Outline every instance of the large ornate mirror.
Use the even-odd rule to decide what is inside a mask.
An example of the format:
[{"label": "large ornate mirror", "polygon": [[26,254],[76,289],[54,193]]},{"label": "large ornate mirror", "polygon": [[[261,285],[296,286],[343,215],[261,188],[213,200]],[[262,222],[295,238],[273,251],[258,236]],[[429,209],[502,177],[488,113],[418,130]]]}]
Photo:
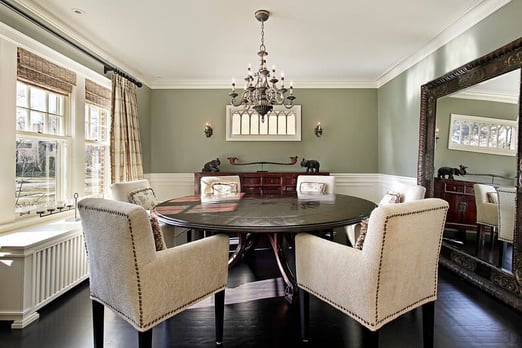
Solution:
[{"label": "large ornate mirror", "polygon": [[[518,310],[522,310],[522,241],[520,229],[522,224],[522,130],[520,94],[522,58],[522,37],[492,52],[421,86],[421,101],[417,182],[426,187],[426,197],[442,197],[451,202],[440,259],[440,263]],[[483,224],[476,224],[476,209],[474,197],[474,184],[482,184],[495,189],[499,193],[505,189],[515,190],[515,206],[513,240],[506,242],[498,240],[498,227],[487,226],[485,233]],[[457,169],[461,164],[468,167],[465,174],[457,172],[451,180],[449,176],[438,177],[438,168],[445,166]],[[498,140],[481,142],[474,148],[467,131],[477,128],[477,137],[487,134]],[[462,149],[451,142],[463,137],[468,136]],[[504,153],[496,153],[486,149],[491,144],[493,148],[498,143]],[[496,94],[496,100],[488,100],[485,96]],[[504,150],[512,144],[511,152]],[[473,95],[482,97],[473,99]]]}]

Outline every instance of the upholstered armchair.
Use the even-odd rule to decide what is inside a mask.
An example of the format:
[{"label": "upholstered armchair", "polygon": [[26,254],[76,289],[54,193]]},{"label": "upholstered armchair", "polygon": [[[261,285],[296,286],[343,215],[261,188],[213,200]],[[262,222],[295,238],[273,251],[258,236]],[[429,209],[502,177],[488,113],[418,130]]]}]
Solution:
[{"label": "upholstered armchair", "polygon": [[312,198],[317,199],[318,195],[322,195],[327,197],[335,194],[335,182],[336,184],[335,176],[329,175],[298,175],[297,179],[296,188],[297,194],[299,199],[308,198]]},{"label": "upholstered armchair", "polygon": [[[213,204],[228,200],[240,198],[241,190],[241,186],[240,177],[237,175],[233,175],[229,176],[203,176],[200,180],[200,194],[202,204]],[[229,260],[229,267],[233,267],[240,259],[248,245],[252,244],[251,237],[243,233],[236,234],[232,233],[226,233],[229,236],[231,248]],[[205,231],[204,231],[205,235],[209,234]]]},{"label": "upholstered armchair", "polygon": [[497,231],[499,218],[498,213],[498,195],[495,187],[490,185],[482,184],[473,184],[476,208],[476,221],[478,229],[477,238],[477,254],[480,247],[484,231],[485,226],[490,229],[490,239],[493,243],[496,230]]},{"label": "upholstered armchair", "polygon": [[434,303],[437,298],[438,266],[439,255],[448,206],[446,201],[436,198],[429,198],[397,204],[383,205],[373,210],[369,218],[367,234],[361,250],[343,244],[337,243],[306,233],[299,233],[295,239],[297,284],[299,289],[301,324],[301,335],[304,342],[309,340],[309,321],[311,313],[309,307],[310,293],[360,323],[363,327],[365,347],[377,347],[379,329],[400,316],[418,307],[423,308],[424,346],[430,348],[433,344]]},{"label": "upholstered armchair", "polygon": [[[408,184],[396,182],[392,186],[388,193],[384,196],[379,204],[402,203],[422,199],[424,199],[426,190],[424,186],[418,185]],[[360,223],[356,224],[345,226],[345,230],[347,238],[349,242],[352,246],[355,246],[361,232],[362,225]]]},{"label": "upholstered armchair", "polygon": [[200,186],[201,198],[202,202],[211,202],[215,201],[218,202],[223,200],[232,199],[238,198],[241,191],[241,186],[240,177],[237,175],[232,175],[230,176],[205,176],[201,177],[200,182]]},{"label": "upholstered armchair", "polygon": [[[111,190],[112,198],[119,201],[128,202],[140,205],[150,213],[155,206],[159,203],[159,201],[152,187],[147,179],[141,179],[132,181],[118,182],[111,184]],[[186,241],[191,241],[191,231],[178,228],[157,221],[155,226],[158,230],[156,234],[156,241],[158,249],[175,246],[177,244],[181,244],[182,242],[175,243],[183,233],[186,233]],[[150,218],[154,220],[156,218],[152,217]]]},{"label": "upholstered armchair", "polygon": [[224,295],[228,274],[228,237],[221,235],[217,235],[173,248],[157,251],[155,249],[150,221],[144,208],[134,204],[99,198],[84,198],[78,204],[88,257],[90,284],[90,297],[92,301],[94,336],[95,347],[103,347],[103,317],[104,307],[108,308],[132,325],[139,333],[139,347],[151,347],[153,327],[179,313],[196,303],[212,295],[215,297],[216,332],[216,342],[221,344],[223,337],[224,303]]},{"label": "upholstered armchair", "polygon": [[500,187],[497,189],[498,195],[499,214],[498,231],[498,239],[504,242],[513,243],[513,240],[515,223],[516,187]]}]

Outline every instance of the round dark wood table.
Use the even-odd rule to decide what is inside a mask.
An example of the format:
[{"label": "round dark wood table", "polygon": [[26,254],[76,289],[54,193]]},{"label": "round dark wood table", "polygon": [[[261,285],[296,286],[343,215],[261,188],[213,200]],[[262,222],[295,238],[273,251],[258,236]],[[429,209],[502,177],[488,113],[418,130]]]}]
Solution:
[{"label": "round dark wood table", "polygon": [[293,195],[251,195],[242,193],[233,195],[208,197],[199,195],[186,196],[165,201],[156,206],[153,213],[164,223],[175,226],[212,232],[237,233],[240,239],[239,247],[229,261],[232,266],[243,253],[247,234],[264,234],[268,237],[284,282],[286,298],[292,302],[294,292],[297,288],[294,273],[288,263],[286,254],[289,249],[283,247],[283,238],[293,240],[293,234],[301,232],[316,232],[325,231],[359,222],[368,216],[377,204],[365,199],[341,194],[321,195],[313,194],[301,196]]}]

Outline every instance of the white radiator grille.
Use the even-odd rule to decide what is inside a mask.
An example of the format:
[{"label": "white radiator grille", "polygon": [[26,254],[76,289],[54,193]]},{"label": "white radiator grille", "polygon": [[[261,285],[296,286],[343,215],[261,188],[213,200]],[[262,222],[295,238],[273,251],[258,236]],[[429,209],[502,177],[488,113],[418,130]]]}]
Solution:
[{"label": "white radiator grille", "polygon": [[32,295],[33,305],[38,309],[70,288],[87,278],[87,262],[82,233],[68,239],[46,247],[35,252],[33,256]]}]

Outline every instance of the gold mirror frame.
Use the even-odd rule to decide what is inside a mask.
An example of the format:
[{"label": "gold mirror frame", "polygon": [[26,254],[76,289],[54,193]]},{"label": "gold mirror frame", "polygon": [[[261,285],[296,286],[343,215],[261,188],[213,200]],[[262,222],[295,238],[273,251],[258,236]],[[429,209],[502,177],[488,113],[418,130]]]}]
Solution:
[{"label": "gold mirror frame", "polygon": [[[434,157],[436,137],[436,115],[438,99],[453,93],[514,70],[522,68],[522,37],[492,52],[421,86],[421,95],[417,183],[426,187],[426,197],[434,197]],[[516,179],[517,185],[517,204],[513,248],[512,268],[513,275],[449,245],[443,244],[439,263],[511,306],[522,311],[522,241],[520,227],[522,223],[522,190],[522,121],[520,117],[522,110],[520,92],[519,88],[518,130],[517,167]]]}]

